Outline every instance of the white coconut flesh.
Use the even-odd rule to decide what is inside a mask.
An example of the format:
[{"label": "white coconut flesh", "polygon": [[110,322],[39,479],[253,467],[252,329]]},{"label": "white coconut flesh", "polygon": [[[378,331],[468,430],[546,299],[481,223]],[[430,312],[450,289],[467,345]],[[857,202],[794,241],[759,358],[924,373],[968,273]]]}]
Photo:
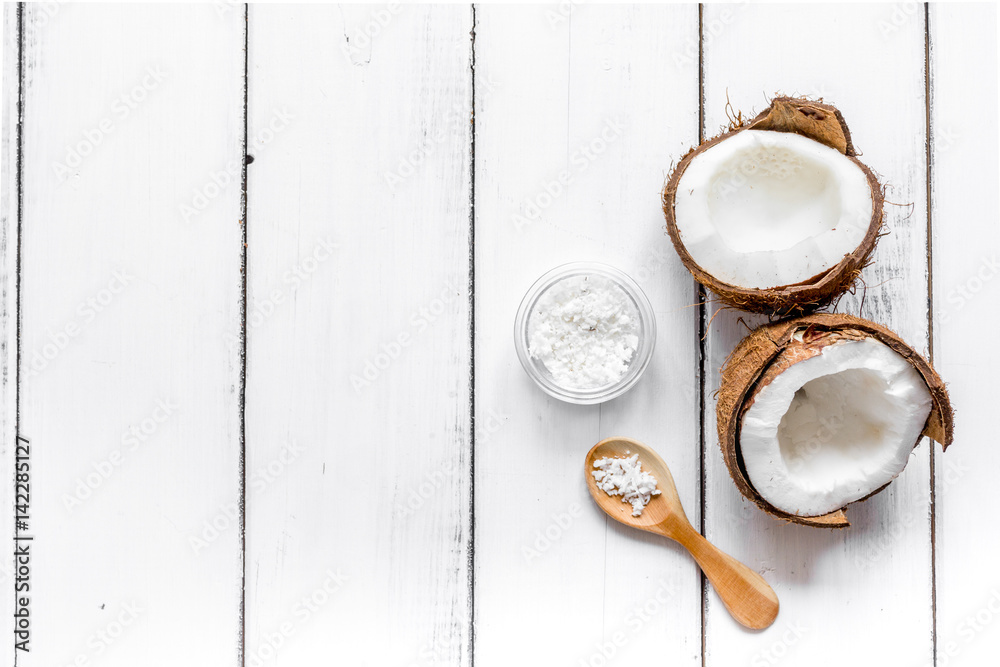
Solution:
[{"label": "white coconut flesh", "polygon": [[674,203],[675,223],[682,242],[695,263],[718,280],[742,288],[766,289],[803,282],[831,268],[861,245],[871,223],[874,199],[865,173],[858,165],[837,150],[795,133],[755,130],[741,131],[694,156],[679,180]]},{"label": "white coconut flesh", "polygon": [[880,341],[870,339],[837,342],[822,349],[822,353],[792,365],[760,390],[741,421],[740,448],[749,481],[763,498],[778,509],[797,516],[818,516],[837,510],[878,490],[902,471],[931,411],[932,399],[922,376],[902,357]]}]

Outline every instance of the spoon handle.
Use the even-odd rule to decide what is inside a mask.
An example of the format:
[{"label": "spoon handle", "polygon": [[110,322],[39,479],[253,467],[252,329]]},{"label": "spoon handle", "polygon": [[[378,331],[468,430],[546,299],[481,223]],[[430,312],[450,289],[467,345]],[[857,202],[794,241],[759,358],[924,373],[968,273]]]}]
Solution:
[{"label": "spoon handle", "polygon": [[779,602],[775,592],[759,574],[725,553],[709,542],[685,521],[686,529],[673,531],[671,537],[687,549],[697,562],[735,620],[751,629],[763,629],[771,625],[778,614]]}]

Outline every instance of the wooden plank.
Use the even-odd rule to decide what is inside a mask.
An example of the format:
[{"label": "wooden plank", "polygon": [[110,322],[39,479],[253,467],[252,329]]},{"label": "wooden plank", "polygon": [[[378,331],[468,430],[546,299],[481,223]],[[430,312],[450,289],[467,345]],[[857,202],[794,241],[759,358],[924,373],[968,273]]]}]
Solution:
[{"label": "wooden plank", "polygon": [[[863,159],[891,186],[887,194],[886,214],[889,235],[881,240],[872,265],[862,275],[868,288],[841,302],[839,310],[862,315],[892,328],[919,351],[927,348],[927,303],[924,24],[921,6],[859,5],[845,6],[705,5],[705,118],[708,137],[726,124],[726,98],[745,113],[763,108],[774,92],[822,97],[842,109]],[[849,511],[852,528],[839,532],[783,524],[759,511],[742,498],[730,480],[717,445],[714,411],[719,369],[736,342],[747,332],[735,312],[722,312],[712,323],[707,341],[706,400],[706,530],[708,538],[766,576],[780,597],[782,610],[776,623],[766,632],[751,634],[736,625],[712,592],[707,599],[707,665],[802,663],[839,666],[863,657],[864,664],[922,664],[931,658],[932,638],[929,459],[926,441],[917,448],[905,472],[885,492]]]},{"label": "wooden plank", "polygon": [[976,331],[995,331],[1000,321],[995,305],[1000,302],[998,200],[998,136],[996,124],[976,118],[969,109],[997,108],[997,13],[994,5],[930,5],[932,157],[932,202],[934,317],[934,364],[946,381],[957,413],[954,447],[936,458],[936,521],[937,665],[972,666],[987,664],[1000,654],[1000,576],[995,572],[996,556],[1000,549],[1000,535],[988,525],[1000,510],[1000,500],[989,491],[993,486],[992,473],[1000,468],[1000,453],[996,448],[992,417],[996,409],[986,385],[1000,369],[1000,363],[992,354],[981,354],[973,342]]},{"label": "wooden plank", "polygon": [[[658,197],[672,160],[697,141],[698,79],[697,7],[566,6],[561,7],[477,7],[476,56],[476,665],[508,665],[512,645],[535,664],[601,664],[639,659],[687,665],[701,664],[700,576],[690,557],[673,543],[625,528],[606,518],[588,497],[582,467],[587,450],[604,436],[627,435],[652,445],[671,467],[683,501],[697,526],[699,511],[697,328],[696,291],[666,238]],[[644,379],[627,394],[603,406],[575,407],[548,397],[525,375],[514,354],[511,331],[517,306],[534,279],[557,265],[578,259],[611,263],[633,276],[647,293],[657,314],[657,347]]]},{"label": "wooden plank", "polygon": [[468,664],[470,641],[468,570],[470,530],[470,316],[471,8],[459,6],[254,6],[250,10],[250,84],[249,251],[247,418],[247,664],[299,665],[334,660],[343,664]]},{"label": "wooden plank", "polygon": [[[0,470],[14,471],[16,455],[17,385],[17,271],[18,209],[18,162],[19,128],[18,101],[20,89],[19,64],[20,33],[18,7],[14,2],[3,6],[3,43],[0,49],[0,74],[2,78],[2,111],[0,171],[0,295]],[[16,575],[14,548],[4,548],[0,561],[0,588],[12,593],[0,596],[0,617],[14,620]],[[14,536],[15,478],[9,474],[0,486],[0,535]],[[15,621],[0,623],[0,664],[14,664]]]},{"label": "wooden plank", "polygon": [[[241,287],[240,184],[209,189],[211,173],[242,154],[243,123],[244,21],[237,11],[222,16],[211,6],[40,5],[25,5],[25,113],[20,416],[22,435],[31,439],[31,653],[19,653],[17,665],[237,664],[242,567],[237,529],[221,530],[206,550],[193,549],[191,540],[204,535],[204,524],[239,501],[241,357],[227,346],[223,334],[240,323]],[[182,209],[196,189],[215,192],[197,220],[186,224]]]}]

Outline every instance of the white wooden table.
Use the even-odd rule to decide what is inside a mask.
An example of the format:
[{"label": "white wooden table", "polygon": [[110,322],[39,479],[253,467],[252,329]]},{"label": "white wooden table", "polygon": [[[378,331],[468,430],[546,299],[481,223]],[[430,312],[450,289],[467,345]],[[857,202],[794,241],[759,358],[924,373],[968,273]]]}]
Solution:
[{"label": "white wooden table", "polygon": [[[696,666],[993,665],[1000,650],[999,530],[994,339],[1000,326],[996,10],[974,5],[676,6],[245,6],[222,2],[198,6],[4,5],[2,297],[2,570],[0,665],[24,666],[354,666],[663,664]],[[781,524],[744,501],[730,481],[717,446],[713,411],[719,366],[745,330],[737,314],[705,305],[665,236],[658,194],[673,161],[726,123],[725,106],[757,111],[774,92],[821,96],[842,108],[864,160],[888,182],[887,229],[860,290],[838,306],[889,326],[934,359],[957,408],[956,442],[946,455],[924,441],[889,490],[849,512],[853,527],[837,532]],[[528,286],[547,269],[572,260],[603,260],[635,276],[654,304],[659,324],[656,354],[640,385],[623,397],[600,407],[574,407],[548,398],[523,374],[511,344],[515,309]],[[669,462],[688,513],[708,538],[767,577],[781,598],[781,614],[770,630],[752,634],[734,623],[684,551],[606,520],[587,498],[581,462],[590,445],[611,434],[647,441]],[[15,527],[15,434],[30,440],[30,519]],[[30,652],[14,651],[17,582],[29,583]],[[12,554],[30,541],[30,580]]]}]

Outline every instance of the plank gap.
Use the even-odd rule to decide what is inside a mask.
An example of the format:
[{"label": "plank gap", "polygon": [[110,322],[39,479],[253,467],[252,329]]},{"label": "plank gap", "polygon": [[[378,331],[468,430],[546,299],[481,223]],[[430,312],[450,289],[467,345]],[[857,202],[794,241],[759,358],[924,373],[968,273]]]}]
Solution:
[{"label": "plank gap", "polygon": [[[24,23],[25,3],[19,2],[17,6],[17,42],[18,46],[17,81],[18,90],[16,134],[16,195],[17,199],[16,212],[17,217],[16,228],[16,307],[16,322],[15,401],[15,438],[19,437],[21,432],[21,359],[22,349],[21,336],[22,314],[21,302],[23,195],[23,132],[25,87],[24,48],[25,44]],[[13,666],[18,666],[18,649],[11,647],[14,654]],[[13,538],[19,532],[15,521]],[[12,502],[16,504],[16,485]],[[12,589],[16,609],[16,590]]]},{"label": "plank gap", "polygon": [[[705,534],[706,499],[705,480],[706,435],[705,430],[706,404],[705,389],[706,355],[705,342],[707,334],[707,320],[706,289],[694,280],[699,311],[698,322],[698,365],[697,369],[699,401],[699,468],[698,483],[699,491],[699,533]],[[705,81],[704,58],[704,3],[699,3],[698,14],[698,83],[699,91],[698,134],[699,146],[705,139]],[[703,571],[699,570],[701,593],[701,661],[702,667],[706,666],[708,581]]]},{"label": "plank gap", "polygon": [[246,410],[247,358],[248,266],[248,158],[249,52],[249,30],[250,14],[249,3],[244,3],[243,80],[243,123],[241,181],[241,250],[240,361],[241,365],[239,407],[240,448],[239,455],[239,496],[238,501],[239,513],[240,589],[239,612],[238,664],[242,667],[246,665],[246,501],[247,474],[246,457]]},{"label": "plank gap", "polygon": [[[925,154],[927,276],[927,325],[928,357],[932,366],[934,361],[933,275],[933,239],[932,230],[933,188],[932,149],[933,131],[931,117],[931,105],[932,83],[931,76],[929,4],[924,2],[924,72],[925,94]],[[937,594],[936,587],[937,580],[936,527],[936,454],[934,442],[928,438],[929,460],[930,551],[932,664],[936,667],[938,660]]]},{"label": "plank gap", "polygon": [[471,7],[470,62],[471,97],[470,106],[470,172],[469,257],[469,339],[470,347],[469,404],[470,414],[469,449],[469,518],[467,542],[468,546],[468,588],[469,622],[468,660],[470,667],[475,664],[475,623],[476,617],[475,594],[475,485],[476,463],[476,347],[475,340],[476,322],[475,265],[476,197],[476,125],[475,121],[476,101],[476,52],[477,6],[473,3]]}]

